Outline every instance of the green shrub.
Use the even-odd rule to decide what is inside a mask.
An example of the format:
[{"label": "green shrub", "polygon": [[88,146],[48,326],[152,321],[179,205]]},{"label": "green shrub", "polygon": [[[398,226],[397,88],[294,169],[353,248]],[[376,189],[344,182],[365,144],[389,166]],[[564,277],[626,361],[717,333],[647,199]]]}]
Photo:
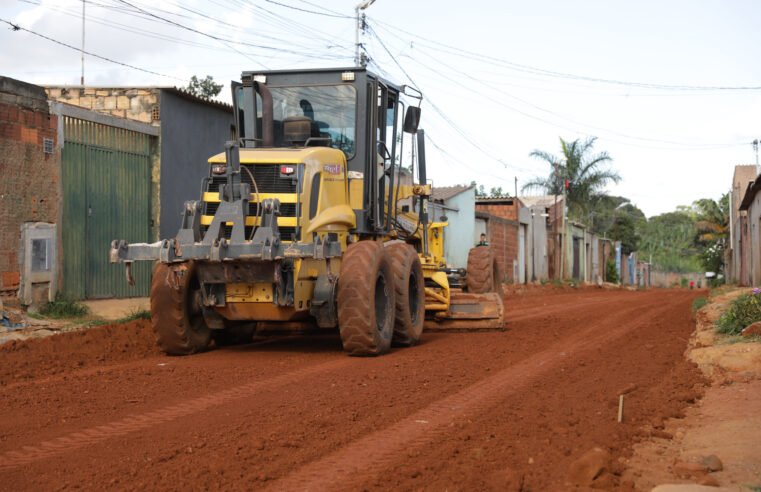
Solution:
[{"label": "green shrub", "polygon": [[615,260],[611,258],[606,263],[606,270],[605,275],[607,283],[608,282],[614,283],[618,283],[619,281]]},{"label": "green shrub", "polygon": [[692,303],[692,312],[694,313],[696,312],[703,307],[708,303],[708,299],[705,297],[699,297],[695,299],[694,299]]},{"label": "green shrub", "polygon": [[723,334],[734,335],[738,334],[747,326],[757,321],[761,321],[761,290],[755,288],[751,294],[743,294],[732,301],[728,309],[719,319],[716,323],[716,331]]},{"label": "green shrub", "polygon": [[58,319],[69,318],[77,318],[85,316],[89,313],[89,308],[81,303],[67,299],[61,296],[56,296],[56,300],[52,302],[49,302],[42,307],[39,312],[41,315],[50,318]]},{"label": "green shrub", "polygon": [[126,316],[122,318],[117,319],[114,323],[126,323],[135,320],[140,319],[149,320],[151,319],[151,315],[150,311],[138,309],[135,309]]},{"label": "green shrub", "polygon": [[684,288],[688,287],[688,279],[684,277],[683,276],[680,280],[680,287]]}]

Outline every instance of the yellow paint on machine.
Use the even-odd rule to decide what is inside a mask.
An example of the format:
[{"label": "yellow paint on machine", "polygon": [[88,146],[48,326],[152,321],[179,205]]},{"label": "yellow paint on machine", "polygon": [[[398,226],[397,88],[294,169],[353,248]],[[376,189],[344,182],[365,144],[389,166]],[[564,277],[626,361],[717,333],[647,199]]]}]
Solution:
[{"label": "yellow paint on machine", "polygon": [[[294,193],[266,193],[262,192],[258,194],[258,200],[262,202],[267,199],[278,199],[282,203],[297,203],[298,199],[298,195]],[[204,192],[202,199],[205,202],[216,203],[220,202],[219,192]],[[252,204],[257,202],[257,193],[251,193],[249,200]]]},{"label": "yellow paint on machine", "polygon": [[273,300],[273,288],[271,283],[232,283],[226,285],[226,302],[250,302],[261,303],[266,302],[271,303]]},{"label": "yellow paint on machine", "polygon": [[[281,227],[296,227],[297,223],[297,217],[278,217],[278,225]],[[247,216],[245,225],[248,226],[260,225],[260,218],[257,217]],[[213,216],[203,215],[201,217],[201,225],[206,226],[210,226],[213,220]],[[226,222],[225,226],[226,225],[231,226],[234,224],[231,222]]]},{"label": "yellow paint on machine", "polygon": [[[311,161],[326,163],[334,162],[339,163],[344,154],[340,150],[324,147],[308,147],[304,148],[274,148],[270,149],[266,148],[241,148],[239,154],[241,164],[299,164]],[[208,159],[209,164],[226,164],[226,155],[224,152],[213,156]]]}]

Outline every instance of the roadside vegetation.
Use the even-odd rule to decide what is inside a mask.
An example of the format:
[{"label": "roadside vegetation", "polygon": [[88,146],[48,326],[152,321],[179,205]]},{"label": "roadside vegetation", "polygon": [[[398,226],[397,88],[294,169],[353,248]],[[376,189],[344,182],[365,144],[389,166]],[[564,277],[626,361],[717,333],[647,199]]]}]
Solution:
[{"label": "roadside vegetation", "polygon": [[692,312],[695,313],[703,307],[708,304],[708,299],[705,297],[697,297],[699,298],[694,299],[692,303]]},{"label": "roadside vegetation", "polygon": [[61,296],[57,296],[55,301],[49,302],[43,306],[39,311],[39,316],[55,319],[68,319],[81,318],[89,314],[89,310],[87,306],[79,302],[67,299]]},{"label": "roadside vegetation", "polygon": [[716,329],[718,333],[729,335],[739,335],[744,328],[758,321],[761,321],[761,289],[754,289],[749,293],[743,294],[736,298],[730,303],[729,307],[716,322]]}]

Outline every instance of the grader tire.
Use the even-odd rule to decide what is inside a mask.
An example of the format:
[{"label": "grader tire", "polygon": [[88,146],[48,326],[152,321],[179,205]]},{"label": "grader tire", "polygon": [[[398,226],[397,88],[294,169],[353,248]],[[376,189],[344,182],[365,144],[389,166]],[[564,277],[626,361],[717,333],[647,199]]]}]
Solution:
[{"label": "grader tire", "polygon": [[206,325],[196,299],[199,285],[195,272],[195,263],[190,262],[172,265],[157,263],[153,270],[150,299],[152,324],[159,348],[168,355],[190,355],[207,349],[211,338],[211,331]]},{"label": "grader tire", "polygon": [[410,347],[417,344],[422,334],[425,316],[425,289],[423,273],[419,257],[414,248],[406,243],[394,243],[386,247],[386,253],[391,264],[395,294],[395,317],[392,344],[396,346]]},{"label": "grader tire", "polygon": [[388,351],[392,341],[394,322],[394,291],[390,266],[383,246],[374,241],[367,240],[350,245],[343,256],[337,288],[337,301],[339,330],[344,350],[351,356],[378,356]]},{"label": "grader tire", "polygon": [[470,249],[468,257],[467,267],[466,284],[468,292],[475,293],[487,293],[494,292],[502,294],[501,275],[498,264],[491,248],[484,246],[479,246]]}]

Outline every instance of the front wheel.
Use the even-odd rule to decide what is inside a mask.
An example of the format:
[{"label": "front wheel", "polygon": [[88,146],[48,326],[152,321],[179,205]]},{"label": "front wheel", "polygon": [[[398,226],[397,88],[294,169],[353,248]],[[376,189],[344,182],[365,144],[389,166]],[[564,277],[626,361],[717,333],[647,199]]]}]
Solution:
[{"label": "front wheel", "polygon": [[395,319],[392,343],[397,346],[413,346],[419,342],[423,330],[425,314],[425,286],[422,268],[418,254],[413,247],[405,243],[392,243],[385,248],[391,264],[396,301],[395,302]]},{"label": "front wheel", "polygon": [[157,263],[153,271],[150,296],[152,325],[160,349],[168,355],[188,355],[208,349],[211,336],[211,331],[205,323],[200,304],[200,286],[193,261],[172,265]]},{"label": "front wheel", "polygon": [[383,354],[389,350],[393,334],[395,299],[390,267],[387,256],[382,245],[374,241],[368,240],[349,245],[343,257],[337,288],[337,301],[339,329],[344,350],[351,356],[374,356]]}]

